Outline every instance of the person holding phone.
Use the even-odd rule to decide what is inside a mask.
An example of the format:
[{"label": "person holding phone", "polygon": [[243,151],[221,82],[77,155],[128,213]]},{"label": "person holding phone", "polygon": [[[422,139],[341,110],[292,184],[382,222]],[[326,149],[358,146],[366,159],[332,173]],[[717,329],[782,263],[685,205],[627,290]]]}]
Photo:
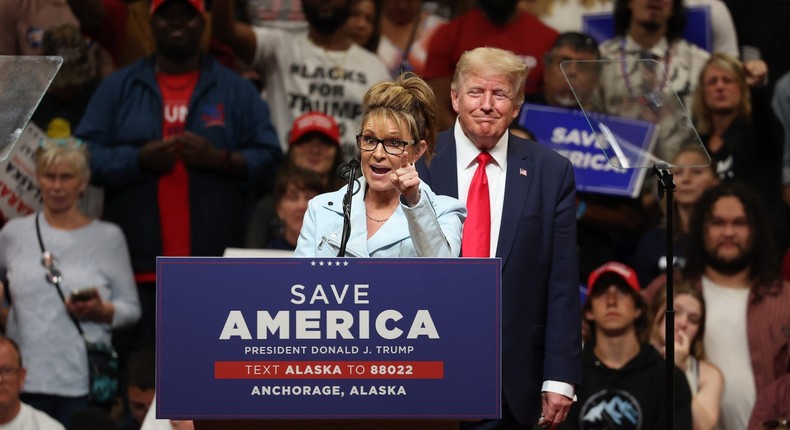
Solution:
[{"label": "person holding phone", "polygon": [[[414,164],[419,158],[429,159],[436,140],[438,121],[437,102],[431,89],[423,80],[411,73],[406,73],[394,80],[381,82],[370,88],[363,98],[363,113],[360,132],[356,139],[361,155],[362,178],[355,182],[351,206],[351,233],[347,244],[345,257],[455,257],[460,255],[462,225],[466,215],[466,209],[457,199],[436,195],[420,178]],[[343,212],[343,199],[347,191],[347,186],[337,191],[317,196],[310,201],[297,244],[294,256],[307,257],[312,256],[337,257],[340,249],[344,221]]]},{"label": "person holding phone", "polygon": [[[41,190],[43,211],[11,220],[0,231],[0,278],[7,279],[10,297],[4,297],[10,304],[6,329],[7,336],[17,342],[24,357],[27,376],[21,397],[24,402],[47,413],[66,426],[74,413],[89,406],[89,376],[85,343],[72,320],[72,316],[79,320],[86,341],[110,344],[112,329],[131,325],[140,318],[140,307],[124,235],[116,225],[88,217],[79,210],[78,203],[90,180],[87,147],[78,139],[54,140],[44,139],[38,151],[36,162],[36,177]],[[54,283],[59,283],[63,294],[62,299]]]}]

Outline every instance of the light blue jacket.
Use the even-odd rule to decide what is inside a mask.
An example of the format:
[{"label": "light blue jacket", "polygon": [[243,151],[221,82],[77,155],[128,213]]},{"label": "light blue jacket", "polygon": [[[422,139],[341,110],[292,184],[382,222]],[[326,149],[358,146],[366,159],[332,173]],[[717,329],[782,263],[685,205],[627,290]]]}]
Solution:
[{"label": "light blue jacket", "polygon": [[[363,194],[368,187],[362,176],[359,180],[361,191],[352,196],[351,219],[351,232],[346,248],[346,257],[458,257],[460,252],[463,222],[467,213],[465,206],[455,198],[436,195],[425,182],[420,184],[421,198],[417,205],[410,208],[401,202],[394,213],[371,238],[367,239],[367,221]],[[343,202],[347,186],[337,191],[316,196],[309,203],[294,255],[296,257],[337,257],[342,236],[343,220]]]}]

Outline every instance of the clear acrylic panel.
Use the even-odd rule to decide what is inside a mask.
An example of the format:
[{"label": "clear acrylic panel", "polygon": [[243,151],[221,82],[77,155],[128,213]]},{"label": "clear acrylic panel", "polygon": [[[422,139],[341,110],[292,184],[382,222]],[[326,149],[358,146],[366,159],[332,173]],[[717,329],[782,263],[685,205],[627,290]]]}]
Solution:
[{"label": "clear acrylic panel", "polygon": [[[619,168],[659,168],[682,167],[673,165],[673,157],[680,148],[689,145],[700,146],[707,155],[701,140],[693,125],[689,114],[690,106],[685,106],[672,87],[663,64],[654,59],[634,60],[586,60],[563,61],[560,67],[586,119],[591,131],[596,137],[596,144],[606,156],[609,164]],[[706,165],[711,162],[708,155]]]},{"label": "clear acrylic panel", "polygon": [[62,56],[0,56],[0,162],[5,161],[22,133],[63,62]]}]

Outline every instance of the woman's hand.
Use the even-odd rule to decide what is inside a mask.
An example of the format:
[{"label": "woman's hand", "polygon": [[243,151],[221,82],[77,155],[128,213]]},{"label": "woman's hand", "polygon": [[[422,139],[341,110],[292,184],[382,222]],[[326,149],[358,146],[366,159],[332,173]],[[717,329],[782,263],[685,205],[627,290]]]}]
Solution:
[{"label": "woman's hand", "polygon": [[762,60],[758,59],[756,60],[747,61],[744,65],[745,76],[745,81],[748,86],[753,87],[762,86],[766,85],[767,81],[768,68],[766,63]]},{"label": "woman's hand", "polygon": [[419,190],[420,181],[418,173],[413,163],[409,162],[407,152],[403,152],[400,157],[400,168],[396,169],[390,176],[392,183],[399,192],[409,207],[415,206],[420,201],[420,188]]},{"label": "woman's hand", "polygon": [[73,300],[69,297],[66,302],[67,310],[80,321],[90,321],[101,322],[110,324],[114,313],[112,304],[108,302],[104,302],[94,287],[95,294],[90,298],[83,300]]},{"label": "woman's hand", "polygon": [[675,354],[674,359],[677,367],[684,371],[686,370],[686,360],[690,353],[690,340],[686,333],[681,330],[675,330]]}]

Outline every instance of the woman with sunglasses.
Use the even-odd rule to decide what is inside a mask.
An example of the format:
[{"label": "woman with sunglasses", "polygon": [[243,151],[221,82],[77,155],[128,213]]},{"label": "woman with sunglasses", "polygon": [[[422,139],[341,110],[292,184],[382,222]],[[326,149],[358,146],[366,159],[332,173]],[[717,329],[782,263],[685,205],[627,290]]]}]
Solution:
[{"label": "woman with sunglasses", "polygon": [[436,141],[438,122],[437,102],[431,88],[416,75],[407,72],[393,81],[380,82],[369,89],[363,99],[363,113],[360,133],[357,137],[362,175],[353,185],[350,214],[350,235],[343,255],[339,255],[342,248],[344,217],[343,201],[348,185],[338,191],[320,195],[310,201],[294,256],[350,257],[455,257],[460,255],[462,225],[466,215],[465,207],[457,199],[436,195],[420,179],[414,164],[421,156],[429,159]]},{"label": "woman with sunglasses", "polygon": [[[85,341],[111,344],[111,330],[133,324],[140,316],[140,308],[125,239],[118,226],[88,217],[79,210],[78,203],[88,184],[90,176],[86,148],[78,139],[43,140],[37,154],[35,171],[43,203],[43,210],[25,217],[10,220],[0,231],[0,276],[8,281],[7,290],[11,295],[3,301],[8,307],[6,334],[19,344],[28,373],[21,397],[23,402],[47,413],[67,426],[71,415],[89,405],[89,376]],[[85,336],[79,333],[77,321]]]}]

